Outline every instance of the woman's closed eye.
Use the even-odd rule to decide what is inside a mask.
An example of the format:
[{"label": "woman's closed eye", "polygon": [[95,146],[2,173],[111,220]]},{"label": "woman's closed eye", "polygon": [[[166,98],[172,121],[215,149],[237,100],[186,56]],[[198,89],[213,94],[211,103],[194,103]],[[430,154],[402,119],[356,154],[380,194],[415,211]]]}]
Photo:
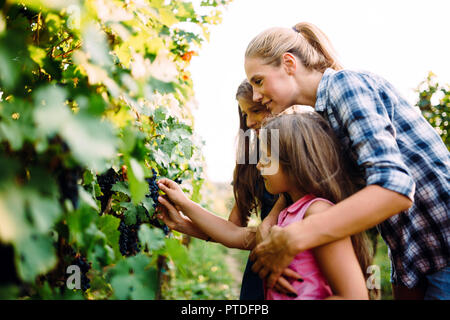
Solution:
[{"label": "woman's closed eye", "polygon": [[261,79],[256,79],[253,81],[255,85],[260,86],[262,85],[263,80]]}]

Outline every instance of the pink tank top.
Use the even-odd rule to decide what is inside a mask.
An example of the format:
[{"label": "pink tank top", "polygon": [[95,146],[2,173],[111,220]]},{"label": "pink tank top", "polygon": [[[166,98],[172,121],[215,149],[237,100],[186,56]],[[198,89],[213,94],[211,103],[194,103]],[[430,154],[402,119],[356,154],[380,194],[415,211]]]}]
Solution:
[{"label": "pink tank top", "polygon": [[[291,278],[287,278],[291,285],[296,289],[298,296],[294,298],[278,292],[272,289],[265,289],[265,300],[320,300],[332,295],[332,291],[320,270],[311,250],[307,250],[296,255],[293,261],[288,267],[292,269],[302,276],[304,281],[300,282]],[[302,220],[309,206],[316,201],[320,200],[333,204],[329,201],[322,198],[318,198],[313,195],[306,195],[279,213],[277,225],[283,227],[288,225],[296,221]]]}]

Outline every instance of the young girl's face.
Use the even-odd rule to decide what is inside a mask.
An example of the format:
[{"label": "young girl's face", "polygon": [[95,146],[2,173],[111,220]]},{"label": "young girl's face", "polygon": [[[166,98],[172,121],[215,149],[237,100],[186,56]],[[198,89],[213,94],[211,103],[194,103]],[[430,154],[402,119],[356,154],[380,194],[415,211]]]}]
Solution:
[{"label": "young girl's face", "polygon": [[247,126],[248,127],[255,130],[257,134],[258,134],[262,124],[265,118],[272,114],[270,112],[264,105],[243,98],[239,98],[238,101],[241,111],[245,117]]},{"label": "young girl's face", "polygon": [[253,100],[267,106],[267,109],[273,114],[277,114],[295,103],[295,99],[296,85],[294,77],[288,74],[288,73],[282,64],[278,67],[261,63],[263,59],[257,58],[245,58],[245,70],[249,81],[253,88]]},{"label": "young girl's face", "polygon": [[[260,159],[257,165],[257,168],[260,172],[263,178],[266,190],[272,194],[279,194],[284,192],[288,192],[292,191],[291,184],[287,174],[285,172],[278,162],[278,159],[275,159],[268,154],[266,148],[261,147],[262,154]],[[276,166],[278,169],[275,174],[265,174],[265,170],[268,171],[267,169],[272,166]]]}]

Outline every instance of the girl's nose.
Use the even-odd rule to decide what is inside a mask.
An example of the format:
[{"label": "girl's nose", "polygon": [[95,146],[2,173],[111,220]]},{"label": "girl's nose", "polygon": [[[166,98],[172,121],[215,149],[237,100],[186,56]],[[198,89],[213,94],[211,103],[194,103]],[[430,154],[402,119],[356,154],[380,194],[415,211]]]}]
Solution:
[{"label": "girl's nose", "polygon": [[257,91],[255,89],[253,92],[253,101],[256,102],[261,102],[263,97],[263,95]]},{"label": "girl's nose", "polygon": [[253,128],[253,127],[256,123],[251,117],[247,116],[246,123],[248,128]]}]

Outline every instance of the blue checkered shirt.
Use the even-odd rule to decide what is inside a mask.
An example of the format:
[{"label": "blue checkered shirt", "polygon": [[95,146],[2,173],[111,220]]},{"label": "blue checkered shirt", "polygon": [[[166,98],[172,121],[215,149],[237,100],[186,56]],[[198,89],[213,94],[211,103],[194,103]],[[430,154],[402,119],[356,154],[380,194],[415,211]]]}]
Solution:
[{"label": "blue checkered shirt", "polygon": [[318,86],[315,110],[323,115],[329,122],[340,140],[345,152],[363,169],[367,185],[375,184],[408,197],[415,202],[409,210],[393,216],[376,227],[389,247],[389,253],[391,261],[391,279],[393,283],[403,284],[410,288],[418,285],[425,275],[432,274],[447,266],[449,261],[450,213],[450,154],[440,137],[416,108],[403,99],[392,85],[384,79],[371,73],[346,70],[337,71],[327,68]]}]

